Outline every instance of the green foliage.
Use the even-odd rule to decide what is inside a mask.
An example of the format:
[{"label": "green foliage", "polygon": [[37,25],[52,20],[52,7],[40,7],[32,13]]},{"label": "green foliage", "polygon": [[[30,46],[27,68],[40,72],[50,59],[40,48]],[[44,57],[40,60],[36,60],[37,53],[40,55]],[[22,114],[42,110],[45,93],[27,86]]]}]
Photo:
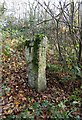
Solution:
[{"label": "green foliage", "polygon": [[1,4],[0,2],[0,17],[3,15],[6,10],[7,9],[3,6],[5,6],[5,2]]},{"label": "green foliage", "polygon": [[53,103],[49,104],[49,109],[48,107],[49,111],[50,113],[51,111],[51,118],[55,118],[56,120],[60,119],[60,118],[65,120],[65,119],[73,117],[73,116],[70,115],[70,111],[69,110],[65,110],[66,107],[64,103],[62,102],[58,103],[60,104],[54,106]]},{"label": "green foliage", "polygon": [[35,117],[33,116],[29,113],[28,108],[25,110],[23,111],[25,112],[21,112],[21,114],[17,117],[20,119],[27,119],[31,118],[31,120],[35,120],[33,118]]},{"label": "green foliage", "polygon": [[17,47],[18,50],[23,49],[26,47],[30,49],[31,48],[30,43],[32,42],[28,39],[23,39],[23,36],[20,36],[20,38],[18,38],[18,42]]},{"label": "green foliage", "polygon": [[82,78],[82,73],[80,67],[77,65],[76,67],[75,64],[72,70],[72,76],[76,78],[78,77]]},{"label": "green foliage", "polygon": [[[5,93],[9,93],[11,89],[9,89],[11,88],[7,86],[7,82],[9,81],[5,80],[1,87],[3,91],[2,93],[4,96]],[[4,93],[4,91],[5,91],[5,92]]]},{"label": "green foliage", "polygon": [[44,112],[44,108],[45,110],[45,112],[49,115],[46,117],[52,118],[56,120],[64,119],[63,120],[69,119],[80,120],[80,116],[79,115],[75,116],[72,115],[72,113],[76,111],[76,108],[67,109],[67,105],[66,107],[65,102],[61,101],[62,102],[58,103],[58,105],[53,104],[55,103],[51,103],[47,100],[45,100],[41,103],[36,102],[31,105],[33,106],[29,106],[31,107],[26,109],[22,112],[21,113],[21,114],[17,116],[13,115],[8,116],[6,120],[10,120],[14,118],[19,120],[23,119],[27,119],[31,118],[29,119],[34,120],[34,116],[38,116],[36,117],[40,116],[41,113]]},{"label": "green foliage", "polygon": [[46,100],[42,103],[42,107],[48,107],[49,103],[49,102],[50,101]]},{"label": "green foliage", "polygon": [[50,71],[55,72],[59,72],[63,70],[63,67],[61,65],[55,64],[47,64],[47,69]]},{"label": "green foliage", "polygon": [[7,43],[4,47],[2,52],[4,52],[2,53],[8,57],[10,57],[11,53],[10,51],[10,47]]},{"label": "green foliage", "polygon": [[36,102],[35,102],[32,107],[35,111],[36,116],[39,116],[42,109],[40,103]]},{"label": "green foliage", "polygon": [[73,92],[73,94],[69,97],[69,101],[80,101],[81,99],[79,97],[81,93],[81,90],[80,90],[76,88]]},{"label": "green foliage", "polygon": [[10,115],[6,118],[3,119],[5,120],[13,120],[17,118],[15,115]]}]

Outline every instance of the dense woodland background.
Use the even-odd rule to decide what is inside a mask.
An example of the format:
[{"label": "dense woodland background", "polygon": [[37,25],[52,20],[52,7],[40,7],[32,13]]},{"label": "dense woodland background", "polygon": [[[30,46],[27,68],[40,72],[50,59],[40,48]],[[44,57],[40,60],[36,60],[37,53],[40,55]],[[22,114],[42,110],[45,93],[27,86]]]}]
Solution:
[{"label": "dense woodland background", "polygon": [[[0,105],[1,119],[5,119],[9,120],[16,119],[24,119],[22,118],[29,119],[27,118],[38,120],[43,119],[45,120],[53,118],[57,120],[62,119],[66,120],[66,118],[70,119],[74,118],[76,120],[81,120],[82,118],[82,61],[82,2],[70,0],[68,1],[59,1],[58,5],[54,2],[48,1],[50,2],[41,2],[38,0],[33,1],[35,2],[22,3],[23,9],[22,13],[16,14],[16,9],[13,3],[12,12],[8,8],[6,2],[0,4],[0,48],[1,56],[0,54],[1,59],[0,60],[1,66],[0,71],[1,69],[1,80],[0,82],[2,86],[2,91],[0,94],[1,101]],[[35,34],[43,35],[47,36],[48,40],[47,61],[46,73],[47,81],[47,86],[46,90],[42,92],[38,92],[34,89],[30,88],[28,85],[28,74],[26,70],[27,65],[25,59],[25,47],[28,41],[34,41]],[[20,5],[18,11],[20,11]],[[1,86],[0,89],[1,92]]]}]

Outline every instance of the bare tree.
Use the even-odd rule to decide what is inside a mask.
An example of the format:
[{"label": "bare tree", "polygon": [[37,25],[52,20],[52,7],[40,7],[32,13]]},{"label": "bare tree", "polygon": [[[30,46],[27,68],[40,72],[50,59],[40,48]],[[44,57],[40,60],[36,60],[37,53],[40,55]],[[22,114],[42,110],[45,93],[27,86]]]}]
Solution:
[{"label": "bare tree", "polygon": [[79,63],[82,62],[82,1],[80,4],[80,10],[79,8],[80,12],[79,16],[80,14],[80,35],[79,48],[79,52],[78,61]]}]

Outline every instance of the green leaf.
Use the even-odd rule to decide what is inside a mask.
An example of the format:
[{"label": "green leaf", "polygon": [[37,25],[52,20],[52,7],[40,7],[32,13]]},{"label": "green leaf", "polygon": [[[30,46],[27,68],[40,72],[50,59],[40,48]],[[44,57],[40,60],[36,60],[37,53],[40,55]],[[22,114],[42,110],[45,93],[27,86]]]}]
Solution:
[{"label": "green leaf", "polygon": [[48,100],[46,100],[42,103],[42,107],[47,107],[49,103]]},{"label": "green leaf", "polygon": [[64,109],[66,107],[63,102],[61,102],[57,105],[61,108]]}]

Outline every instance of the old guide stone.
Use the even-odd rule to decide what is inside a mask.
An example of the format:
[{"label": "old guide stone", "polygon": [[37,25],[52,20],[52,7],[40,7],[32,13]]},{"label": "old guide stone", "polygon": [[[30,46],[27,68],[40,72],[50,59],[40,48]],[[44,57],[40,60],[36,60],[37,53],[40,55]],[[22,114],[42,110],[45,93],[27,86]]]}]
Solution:
[{"label": "old guide stone", "polygon": [[[46,66],[46,58],[47,44],[47,37],[46,36],[42,38],[38,47],[37,54],[38,64],[37,62],[38,66],[38,68],[36,68],[36,65],[34,65],[33,59],[35,58],[33,58],[35,53],[36,56],[36,53],[33,52],[34,47],[27,48],[26,46],[25,51],[25,52],[27,64],[28,79],[28,83],[30,87],[34,88],[38,91],[43,91],[46,87],[46,70],[45,72]],[[30,45],[31,46],[34,46],[32,45],[31,44],[30,42]]]}]

